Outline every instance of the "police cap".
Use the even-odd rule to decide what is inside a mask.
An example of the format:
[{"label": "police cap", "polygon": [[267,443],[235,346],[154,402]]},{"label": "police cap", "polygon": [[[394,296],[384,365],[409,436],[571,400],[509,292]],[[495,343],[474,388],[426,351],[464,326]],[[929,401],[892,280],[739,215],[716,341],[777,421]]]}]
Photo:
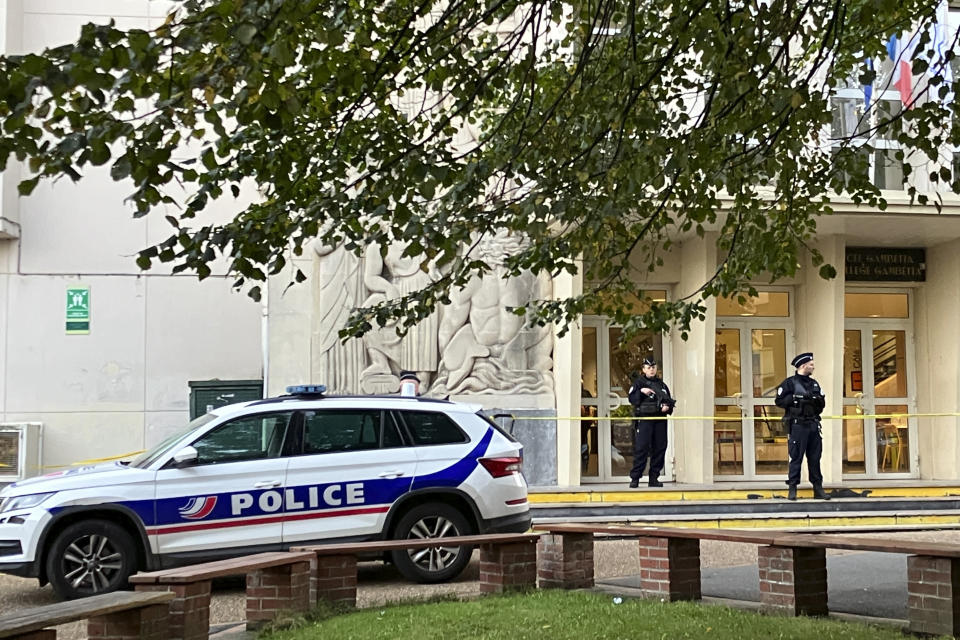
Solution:
[{"label": "police cap", "polygon": [[791,364],[794,368],[798,368],[804,364],[813,360],[814,357],[812,352],[806,352],[798,355],[791,361]]}]

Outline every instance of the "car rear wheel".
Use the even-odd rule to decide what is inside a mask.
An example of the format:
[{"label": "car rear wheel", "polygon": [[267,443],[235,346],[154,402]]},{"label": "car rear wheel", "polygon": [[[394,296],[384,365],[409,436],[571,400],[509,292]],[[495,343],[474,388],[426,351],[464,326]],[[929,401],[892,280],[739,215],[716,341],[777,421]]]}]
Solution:
[{"label": "car rear wheel", "polygon": [[69,525],[56,536],[47,554],[46,563],[47,576],[55,592],[64,599],[74,599],[114,591],[126,586],[128,578],[136,569],[136,548],[130,535],[120,525],[104,520],[88,520]]},{"label": "car rear wheel", "polygon": [[452,546],[442,544],[442,539],[456,536],[469,535],[473,532],[468,521],[460,511],[448,505],[436,503],[430,503],[414,507],[400,519],[394,533],[394,539],[438,539],[439,545],[428,548],[392,551],[393,563],[405,577],[416,582],[431,583],[448,581],[461,573],[469,562],[473,549],[473,545]]}]

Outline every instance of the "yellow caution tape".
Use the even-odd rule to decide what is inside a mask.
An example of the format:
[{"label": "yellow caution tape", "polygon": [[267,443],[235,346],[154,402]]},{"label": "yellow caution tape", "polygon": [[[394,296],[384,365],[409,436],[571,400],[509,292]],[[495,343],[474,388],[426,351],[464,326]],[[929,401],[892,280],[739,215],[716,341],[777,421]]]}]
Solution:
[{"label": "yellow caution tape", "polygon": [[42,469],[51,469],[75,466],[81,466],[129,458],[145,452],[147,450],[139,450],[118,455],[106,457],[88,459],[74,462],[64,465],[46,465],[39,467]]},{"label": "yellow caution tape", "polygon": [[[760,420],[764,421],[779,420],[783,417],[778,415],[768,416],[643,416],[639,417],[584,416],[554,417],[548,416],[525,416],[509,415],[512,420],[560,420],[583,421],[632,421],[665,420],[679,421],[692,420],[707,420],[719,422],[737,422],[747,420]],[[954,417],[960,417],[960,412],[943,412],[941,413],[920,413],[908,414],[904,413],[884,414],[857,414],[820,416],[819,420],[853,420],[899,418]]]}]

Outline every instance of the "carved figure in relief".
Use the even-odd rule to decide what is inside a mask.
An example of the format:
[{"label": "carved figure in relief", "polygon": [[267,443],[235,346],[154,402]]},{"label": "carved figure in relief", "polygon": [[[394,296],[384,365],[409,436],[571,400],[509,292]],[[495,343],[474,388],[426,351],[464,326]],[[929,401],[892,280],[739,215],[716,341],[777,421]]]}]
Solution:
[{"label": "carved figure in relief", "polygon": [[[413,327],[401,338],[395,334],[395,324],[372,332],[371,340],[366,340],[371,363],[364,372],[365,375],[376,373],[384,374],[404,370],[415,372],[420,381],[422,389],[428,389],[436,374],[438,362],[438,314],[432,314]],[[437,274],[433,269],[422,270],[420,260],[403,256],[405,244],[395,243],[388,247],[385,256],[381,256],[379,247],[372,246],[365,252],[364,283],[371,295],[363,305],[370,306],[384,300],[396,299],[421,289],[430,284]]]},{"label": "carved figure in relief", "polygon": [[312,245],[317,256],[315,272],[317,313],[313,330],[313,347],[314,359],[312,370],[314,378],[322,382],[333,393],[356,393],[359,389],[360,370],[365,366],[363,342],[358,339],[351,339],[343,344],[338,333],[345,325],[350,314],[366,297],[366,291],[363,285],[361,259],[341,246],[335,247],[316,242]]},{"label": "carved figure in relief", "polygon": [[510,312],[506,307],[515,307],[541,295],[541,284],[531,273],[518,277],[507,277],[504,262],[505,257],[522,249],[523,242],[519,237],[503,232],[481,242],[478,247],[479,257],[495,267],[493,272],[472,280],[462,289],[451,294],[451,304],[443,309],[440,326],[439,341],[442,359],[435,393],[491,392],[512,393],[542,393],[552,390],[551,366],[552,335],[549,328],[525,329],[523,318]]}]

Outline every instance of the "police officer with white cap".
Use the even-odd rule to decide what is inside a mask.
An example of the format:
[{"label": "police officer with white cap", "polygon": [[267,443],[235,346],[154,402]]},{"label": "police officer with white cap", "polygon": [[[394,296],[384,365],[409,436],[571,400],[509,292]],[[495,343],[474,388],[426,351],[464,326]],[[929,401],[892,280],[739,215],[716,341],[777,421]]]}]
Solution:
[{"label": "police officer with white cap", "polygon": [[788,500],[795,500],[800,479],[801,465],[805,454],[807,459],[809,478],[813,486],[814,498],[826,500],[830,499],[823,489],[820,462],[822,451],[822,442],[820,416],[825,406],[825,397],[817,381],[811,377],[814,370],[813,353],[807,352],[796,356],[791,363],[796,369],[796,374],[784,380],[778,388],[775,404],[785,410],[784,422],[789,428],[788,450],[790,459],[788,477]]}]

